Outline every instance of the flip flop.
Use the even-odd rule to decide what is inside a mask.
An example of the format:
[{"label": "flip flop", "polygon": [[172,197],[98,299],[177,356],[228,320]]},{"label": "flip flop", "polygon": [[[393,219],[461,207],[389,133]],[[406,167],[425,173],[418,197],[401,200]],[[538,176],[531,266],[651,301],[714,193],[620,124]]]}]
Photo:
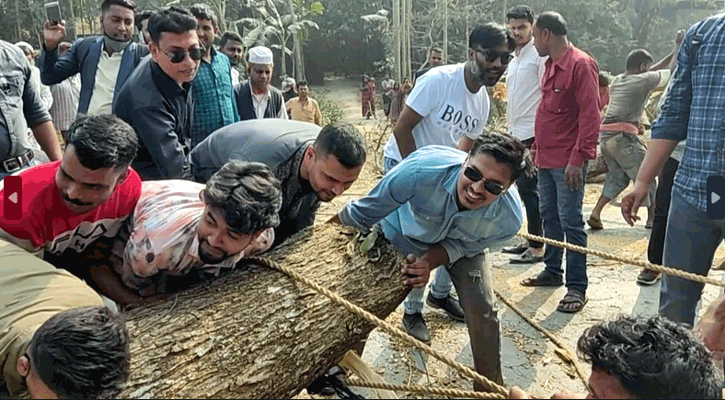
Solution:
[{"label": "flip flop", "polygon": [[587,221],[587,223],[593,231],[594,230],[599,230],[603,229],[603,225],[602,220],[598,218],[596,219],[590,216],[590,217]]},{"label": "flip flop", "polygon": [[[588,298],[582,293],[577,290],[569,290],[562,300],[561,299],[557,307],[557,311],[565,313],[579,313],[588,302]],[[565,307],[568,305],[575,305],[574,308]]]},{"label": "flip flop", "polygon": [[521,281],[521,286],[534,287],[559,287],[564,285],[563,281],[553,276],[545,270],[534,277],[528,278]]}]

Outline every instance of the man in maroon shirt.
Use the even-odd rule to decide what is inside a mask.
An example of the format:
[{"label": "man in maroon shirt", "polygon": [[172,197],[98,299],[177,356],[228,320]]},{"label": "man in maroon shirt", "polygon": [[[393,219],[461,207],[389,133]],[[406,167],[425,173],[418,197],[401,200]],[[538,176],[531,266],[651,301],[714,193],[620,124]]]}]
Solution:
[{"label": "man in maroon shirt", "polygon": [[[541,56],[549,56],[542,82],[542,100],[537,109],[535,128],[535,138],[532,149],[539,172],[540,210],[546,237],[581,246],[587,245],[582,209],[587,160],[595,159],[598,134],[601,117],[599,106],[598,68],[593,58],[569,43],[567,36],[567,24],[560,14],[553,12],[544,12],[538,17],[533,27],[534,45]],[[557,311],[572,313],[580,311],[586,303],[587,276],[586,271],[586,254],[567,251],[566,276],[567,294],[559,303]],[[562,249],[554,246],[547,246],[544,258],[546,268],[536,276],[522,281],[523,286],[563,286]]]}]

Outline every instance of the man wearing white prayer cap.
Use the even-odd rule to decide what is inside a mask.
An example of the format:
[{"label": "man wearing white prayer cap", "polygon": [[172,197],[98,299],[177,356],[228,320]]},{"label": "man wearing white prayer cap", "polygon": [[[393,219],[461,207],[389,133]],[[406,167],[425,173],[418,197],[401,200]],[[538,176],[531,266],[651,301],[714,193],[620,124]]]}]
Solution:
[{"label": "man wearing white prayer cap", "polygon": [[238,84],[235,88],[235,94],[239,113],[241,120],[272,118],[288,119],[282,92],[270,85],[273,69],[273,55],[270,49],[262,45],[249,49],[248,54],[247,72],[250,79]]}]

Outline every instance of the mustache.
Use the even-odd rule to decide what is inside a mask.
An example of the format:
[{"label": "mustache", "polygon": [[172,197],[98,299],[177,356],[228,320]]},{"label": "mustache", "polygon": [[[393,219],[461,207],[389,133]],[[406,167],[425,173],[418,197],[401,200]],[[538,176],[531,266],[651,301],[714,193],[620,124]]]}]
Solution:
[{"label": "mustache", "polygon": [[72,199],[64,193],[61,196],[63,199],[72,204],[79,206],[89,206],[93,204],[94,203],[87,203],[76,199]]}]

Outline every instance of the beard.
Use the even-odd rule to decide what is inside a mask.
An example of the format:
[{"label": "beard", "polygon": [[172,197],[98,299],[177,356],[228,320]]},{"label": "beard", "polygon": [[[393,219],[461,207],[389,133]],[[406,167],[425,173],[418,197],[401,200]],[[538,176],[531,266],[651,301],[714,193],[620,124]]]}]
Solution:
[{"label": "beard", "polygon": [[199,239],[199,245],[198,252],[199,258],[203,263],[213,265],[220,263],[229,257],[222,249],[215,248],[210,245],[206,239]]},{"label": "beard", "polygon": [[471,70],[472,74],[482,85],[487,86],[494,86],[498,82],[505,71],[507,67],[498,68],[494,67],[490,68],[482,68],[475,62],[471,62]]},{"label": "beard", "polygon": [[229,58],[231,66],[236,66],[240,64],[241,59],[237,58],[231,58],[231,57]]}]

